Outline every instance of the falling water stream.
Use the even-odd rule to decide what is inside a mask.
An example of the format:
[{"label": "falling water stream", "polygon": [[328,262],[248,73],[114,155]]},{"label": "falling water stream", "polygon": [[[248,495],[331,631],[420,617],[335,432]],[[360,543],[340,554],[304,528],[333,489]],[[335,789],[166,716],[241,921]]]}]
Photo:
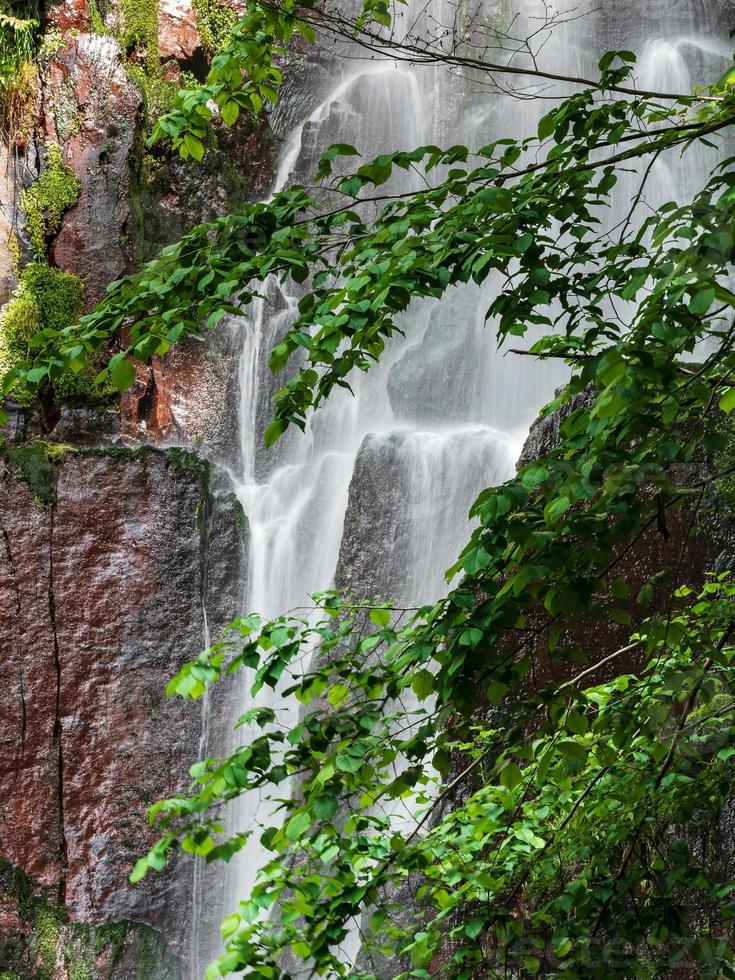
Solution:
[{"label": "falling water stream", "polygon": [[[399,479],[401,491],[384,497],[401,514],[375,513],[377,541],[381,522],[399,519],[405,532],[392,543],[389,563],[381,553],[370,558],[375,584],[406,606],[438,597],[444,587],[443,570],[451,564],[469,535],[468,511],[479,490],[510,476],[532,419],[565,377],[562,366],[496,350],[492,325],[484,321],[497,281],[451,290],[442,301],[416,303],[401,320],[407,339],[389,345],[380,365],[353,380],[354,397],[340,390],[308,423],[306,433],[289,432],[271,452],[263,449],[263,430],[275,387],[266,359],[294,314],[299,295],[271,282],[267,298],[253,307],[242,331],[240,435],[242,469],[235,487],[250,522],[248,585],[244,608],[269,616],[307,605],[309,594],[334,584],[352,482],[370,467],[372,484]],[[573,89],[543,87],[542,99],[519,99],[495,93],[479,80],[436,68],[346,57],[334,54],[304,104],[303,116],[286,131],[274,191],[296,181],[307,183],[320,154],[334,141],[354,143],[365,159],[380,153],[429,143],[483,145],[493,138],[531,134],[554,98]],[[548,70],[593,76],[599,56],[611,46],[637,49],[640,53],[639,83],[686,93],[699,78],[716,78],[728,57],[726,0],[651,0],[643,6],[631,0],[561,0],[556,6],[569,19],[544,36],[539,61]],[[648,203],[653,206],[697,186],[708,164],[697,150],[676,170],[657,162],[649,180]],[[418,33],[474,13],[478,5],[458,8],[451,0],[410,0],[398,16]],[[257,833],[230,869],[223,908],[232,909],[248,893],[261,859]],[[231,821],[238,830],[256,828],[270,815],[255,792],[240,801]],[[543,0],[517,0],[515,32],[539,26]],[[485,24],[511,21],[509,0],[484,0]],[[209,944],[201,937],[192,976],[199,977],[219,946],[216,933]],[[266,689],[259,696],[278,710],[281,723],[289,725],[289,709]],[[421,186],[410,172],[389,185],[397,191]],[[394,569],[390,582],[381,581],[382,564]],[[244,693],[237,705],[237,715],[248,706]],[[623,187],[620,208],[632,198]]]}]

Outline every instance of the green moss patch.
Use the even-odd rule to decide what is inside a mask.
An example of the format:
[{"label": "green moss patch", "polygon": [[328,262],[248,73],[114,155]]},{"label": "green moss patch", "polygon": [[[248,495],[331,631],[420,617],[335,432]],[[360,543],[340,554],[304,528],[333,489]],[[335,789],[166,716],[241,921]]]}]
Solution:
[{"label": "green moss patch", "polygon": [[56,980],[60,968],[69,980],[181,980],[180,964],[170,953],[163,938],[149,926],[130,922],[122,922],[94,927],[70,921],[67,909],[55,901],[52,895],[32,882],[23,871],[0,858],[0,898],[4,907],[13,907],[18,914],[19,924],[15,933],[0,940],[0,980]]},{"label": "green moss patch", "polygon": [[63,159],[61,149],[56,143],[50,142],[45,147],[46,153],[42,172],[35,182],[21,196],[21,207],[26,217],[26,227],[35,255],[40,259],[46,255],[47,239],[58,232],[61,219],[64,213],[75,205],[81,193],[81,183],[71,168],[66,165]]},{"label": "green moss patch", "polygon": [[176,448],[172,448],[165,451],[170,466],[175,476],[181,479],[200,482],[208,492],[211,468],[210,462],[193,451]]},{"label": "green moss patch", "polygon": [[123,0],[122,8],[123,20],[123,29],[121,41],[124,50],[128,56],[135,55],[138,61],[144,64],[149,74],[160,72],[158,53],[158,3],[153,0]]},{"label": "green moss patch", "polygon": [[75,452],[74,447],[62,444],[55,444],[36,440],[27,444],[7,447],[4,451],[5,465],[20,479],[27,483],[33,494],[35,502],[41,507],[51,506],[55,500],[56,467],[66,454]]},{"label": "green moss patch", "polygon": [[27,295],[31,297],[37,305],[43,327],[55,330],[60,330],[77,320],[84,311],[85,301],[84,285],[79,277],[42,263],[30,263],[20,274],[20,289]]},{"label": "green moss patch", "polygon": [[203,46],[209,54],[216,54],[226,45],[233,27],[239,19],[235,11],[218,0],[193,0],[198,32]]},{"label": "green moss patch", "polygon": [[[23,362],[30,358],[30,340],[41,328],[40,312],[32,297],[19,293],[7,303],[0,314],[0,374],[4,374]],[[11,392],[12,398],[22,407],[29,407],[33,402],[33,397],[22,384],[16,384]]]}]

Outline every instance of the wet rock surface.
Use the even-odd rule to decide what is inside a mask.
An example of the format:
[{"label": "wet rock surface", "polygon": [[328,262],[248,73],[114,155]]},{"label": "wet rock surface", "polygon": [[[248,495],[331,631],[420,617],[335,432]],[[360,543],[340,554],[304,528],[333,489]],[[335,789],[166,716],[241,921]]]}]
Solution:
[{"label": "wet rock surface", "polygon": [[191,0],[161,0],[158,7],[158,53],[162,60],[173,58],[177,60],[187,60],[202,46],[198,31],[196,13]]},{"label": "wet rock surface", "polygon": [[185,788],[187,768],[197,757],[200,734],[200,706],[164,697],[165,680],[203,647],[207,576],[216,584],[216,597],[208,608],[210,629],[216,631],[232,616],[238,596],[244,525],[226,500],[215,503],[209,492],[208,466],[190,452],[145,450],[71,451],[31,486],[20,474],[12,451],[4,460],[0,506],[0,631],[6,682],[0,695],[0,825],[3,859],[26,873],[36,886],[65,906],[72,921],[97,925],[132,920],[153,926],[178,950],[190,915],[191,866],[184,861],[176,872],[147,877],[141,885],[132,886],[126,881],[133,862],[155,838],[144,813],[152,801]]},{"label": "wet rock surface", "polygon": [[48,137],[61,144],[65,159],[81,182],[81,193],[77,204],[63,217],[60,230],[52,244],[51,255],[52,263],[81,277],[85,284],[88,302],[93,305],[104,295],[107,284],[128,270],[130,264],[126,246],[131,210],[129,198],[131,178],[129,160],[136,136],[136,123],[142,100],[141,93],[126,75],[119,43],[109,35],[80,34],[68,37],[48,64],[45,127]]},{"label": "wet rock surface", "polygon": [[396,439],[382,440],[374,436],[367,436],[356,458],[335,579],[336,588],[364,597],[376,595],[391,597],[399,594],[405,569],[404,551],[409,528],[404,506],[404,468]]},{"label": "wet rock surface", "polygon": [[120,434],[126,439],[168,444],[206,445],[208,454],[220,460],[229,462],[234,459],[236,448],[233,434],[237,432],[237,388],[241,325],[224,321],[217,331],[204,339],[185,338],[164,358],[154,357],[149,365],[138,365],[136,384],[122,396],[120,411]]}]

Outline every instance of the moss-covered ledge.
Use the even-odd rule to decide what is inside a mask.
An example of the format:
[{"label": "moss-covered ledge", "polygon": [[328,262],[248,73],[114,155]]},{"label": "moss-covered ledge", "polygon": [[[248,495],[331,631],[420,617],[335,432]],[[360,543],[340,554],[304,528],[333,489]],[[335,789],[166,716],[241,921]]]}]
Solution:
[{"label": "moss-covered ledge", "polygon": [[10,443],[0,447],[0,455],[4,468],[29,486],[39,507],[50,507],[55,501],[55,479],[58,467],[67,457],[94,458],[106,458],[112,461],[128,463],[136,461],[142,462],[149,458],[164,458],[175,476],[197,485],[204,499],[210,494],[211,463],[194,451],[180,448],[161,448],[145,445],[134,447],[119,446],[96,448],[81,448],[70,444],[48,441],[39,438],[20,443]]},{"label": "moss-covered ledge", "polygon": [[0,980],[51,980],[64,975],[71,980],[180,980],[182,973],[181,963],[168,949],[164,938],[146,924],[124,922],[95,926],[72,922],[66,909],[45,889],[37,885],[20,869],[0,859]]}]

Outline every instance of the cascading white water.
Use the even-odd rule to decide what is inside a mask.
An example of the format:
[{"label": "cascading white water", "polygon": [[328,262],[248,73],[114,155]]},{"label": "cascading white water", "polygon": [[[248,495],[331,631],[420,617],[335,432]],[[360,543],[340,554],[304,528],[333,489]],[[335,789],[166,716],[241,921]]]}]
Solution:
[{"label": "cascading white water", "polygon": [[[531,421],[566,375],[562,366],[498,351],[484,314],[498,285],[492,281],[483,286],[451,290],[442,302],[419,302],[402,318],[407,340],[390,344],[380,366],[352,380],[355,396],[339,391],[310,421],[304,434],[289,431],[273,451],[263,452],[263,430],[274,385],[267,368],[267,355],[294,315],[296,299],[274,283],[243,325],[244,342],[241,365],[241,474],[237,488],[251,527],[248,585],[245,607],[269,616],[307,605],[309,594],[333,584],[356,460],[379,467],[387,453],[393,461],[389,477],[400,481],[400,493],[390,494],[391,506],[399,508],[404,534],[396,544],[399,573],[391,592],[402,603],[426,602],[442,592],[442,570],[451,564],[469,535],[468,510],[479,489],[509,477]],[[519,100],[492,93],[475,79],[433,68],[334,58],[317,102],[285,137],[276,190],[295,178],[306,182],[320,153],[333,141],[353,143],[366,159],[379,153],[428,143],[481,145],[503,135],[528,135],[564,87],[543,90],[543,98]],[[689,91],[693,78],[716,77],[727,48],[727,24],[717,24],[725,0],[702,0],[698,19],[685,3],[673,13],[663,0],[648,3],[645,24],[633,0],[609,0],[602,9],[591,0],[561,0],[557,6],[573,15],[546,37],[539,63],[551,70],[594,75],[598,57],[611,46],[642,49],[639,81],[663,89]],[[657,162],[650,179],[649,205],[681,194],[705,173],[707,160],[698,150],[681,170]],[[451,0],[412,0],[399,11],[399,23],[414,24],[415,33],[451,22],[457,12]],[[260,862],[257,828],[252,841],[230,868],[224,905],[232,909],[248,892]],[[238,831],[257,827],[269,816],[256,793],[242,800],[231,819]],[[515,27],[537,24],[545,6],[541,0],[519,0],[512,8],[521,16]],[[467,16],[484,3],[488,17],[511,22],[511,4],[503,0],[479,0]],[[281,724],[288,725],[290,709],[266,689],[260,696],[279,710]],[[390,185],[394,191],[419,186],[410,173]],[[621,214],[632,197],[624,187],[620,195]],[[235,706],[238,714],[248,706],[245,693]],[[206,954],[216,953],[216,936]]]}]

